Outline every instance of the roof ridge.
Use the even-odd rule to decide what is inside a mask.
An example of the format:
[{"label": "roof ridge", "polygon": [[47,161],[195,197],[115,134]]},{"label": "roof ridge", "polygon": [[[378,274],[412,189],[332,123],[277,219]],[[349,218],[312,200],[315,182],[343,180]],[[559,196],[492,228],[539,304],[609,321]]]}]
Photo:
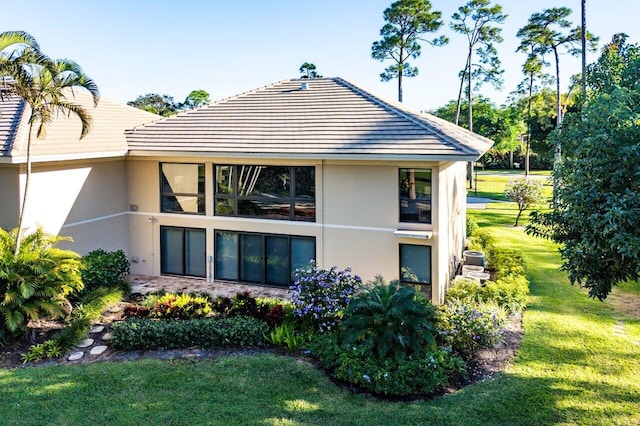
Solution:
[{"label": "roof ridge", "polygon": [[[431,117],[427,118],[423,114],[412,111],[409,107],[397,105],[392,101],[381,98],[339,77],[334,77],[334,81],[343,85],[381,106],[409,120],[427,130],[432,130],[440,135],[451,145],[459,148],[468,153],[473,153],[474,149],[466,145],[456,141],[443,131],[438,124],[430,122]],[[449,123],[464,131],[465,129],[452,123]],[[481,136],[474,133],[467,131],[475,136]]]}]

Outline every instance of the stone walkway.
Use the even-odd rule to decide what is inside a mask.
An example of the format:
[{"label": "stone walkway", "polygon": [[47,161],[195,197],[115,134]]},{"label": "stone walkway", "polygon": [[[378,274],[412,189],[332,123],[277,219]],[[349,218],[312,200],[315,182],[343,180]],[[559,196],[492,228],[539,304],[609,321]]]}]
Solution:
[{"label": "stone walkway", "polygon": [[67,361],[74,362],[89,362],[103,359],[103,354],[108,350],[108,344],[111,339],[111,333],[108,332],[106,327],[101,323],[111,323],[112,321],[121,319],[123,308],[122,304],[118,304],[105,312],[102,317],[102,321],[91,328],[87,337],[77,344],[75,349],[71,353],[67,355]]}]

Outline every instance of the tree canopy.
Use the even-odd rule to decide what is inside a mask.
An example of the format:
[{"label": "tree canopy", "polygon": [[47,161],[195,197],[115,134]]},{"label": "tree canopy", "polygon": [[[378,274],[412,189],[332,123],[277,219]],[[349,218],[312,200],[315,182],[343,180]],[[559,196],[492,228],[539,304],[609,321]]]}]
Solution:
[{"label": "tree canopy", "polygon": [[431,40],[421,38],[425,33],[437,31],[443,24],[440,11],[431,11],[432,5],[428,0],[398,0],[383,12],[384,19],[386,23],[379,32],[383,39],[373,43],[371,52],[372,58],[381,61],[392,60],[393,64],[388,67],[380,75],[382,81],[388,81],[398,78],[398,100],[402,103],[403,95],[402,81],[404,77],[415,77],[418,73],[418,68],[410,65],[408,60],[417,58],[421,53],[421,40],[436,46],[445,45],[449,41],[444,35]]},{"label": "tree canopy", "polygon": [[[473,100],[473,107],[475,111],[475,124],[474,131],[479,134],[495,141],[493,149],[501,152],[514,150],[519,144],[518,137],[523,131],[523,125],[517,109],[513,107],[498,107],[485,97],[479,96]],[[437,116],[451,122],[455,122],[455,118],[457,113],[457,102],[452,100],[432,113]],[[468,128],[467,121],[463,115],[462,121],[458,124],[463,127]],[[468,106],[467,102],[462,102],[461,109],[463,112],[467,110]]]},{"label": "tree canopy", "polygon": [[312,63],[306,62],[305,62],[300,66],[299,71],[301,75],[301,78],[322,78],[322,74],[321,76],[317,71],[316,65]]},{"label": "tree canopy", "polygon": [[189,94],[185,99],[185,101],[180,105],[180,109],[190,109],[204,105],[208,104],[210,101],[210,97],[209,93],[203,90],[192,90]]},{"label": "tree canopy", "polygon": [[175,114],[179,109],[179,105],[175,103],[173,97],[168,95],[162,95],[155,93],[147,93],[149,94],[139,96],[133,101],[127,102],[127,105],[163,116],[169,116]]},{"label": "tree canopy", "polygon": [[[507,16],[502,11],[502,5],[491,5],[490,0],[469,0],[469,2],[459,8],[452,16],[451,28],[454,32],[464,35],[467,40],[467,54],[465,66],[460,75],[460,88],[458,96],[458,108],[455,123],[458,124],[459,119],[462,90],[465,80],[467,84],[467,105],[472,105],[468,110],[468,128],[473,131],[473,102],[471,101],[473,93],[473,82],[477,81],[478,85],[488,81],[498,88],[502,83],[501,76],[503,72],[495,44],[503,41],[501,34],[502,29],[494,24],[502,24]],[[479,58],[474,62],[474,56]]]},{"label": "tree canopy", "polygon": [[589,67],[587,74],[588,100],[579,112],[567,114],[560,130],[553,134],[564,148],[564,160],[553,173],[559,183],[555,209],[547,213],[534,212],[527,233],[550,238],[561,245],[562,268],[567,271],[571,281],[587,288],[590,296],[602,300],[606,298],[613,286],[621,282],[640,278],[640,167],[640,124],[640,87],[636,84],[640,79],[640,46],[627,45],[625,35],[616,35],[604,49],[599,61]]}]

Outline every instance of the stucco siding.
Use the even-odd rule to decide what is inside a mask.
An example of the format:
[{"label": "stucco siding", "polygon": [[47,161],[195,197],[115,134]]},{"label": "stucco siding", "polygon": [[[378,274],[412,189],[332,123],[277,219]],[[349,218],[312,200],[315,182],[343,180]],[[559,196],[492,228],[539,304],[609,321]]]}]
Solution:
[{"label": "stucco siding", "polygon": [[1,202],[0,215],[0,228],[7,230],[15,228],[18,224],[19,208],[21,201],[20,195],[19,174],[19,168],[16,166],[10,166],[4,167],[0,166],[0,198]]},{"label": "stucco siding", "polygon": [[128,244],[128,220],[126,212],[115,215],[96,219],[92,219],[85,222],[77,222],[64,225],[60,231],[60,235],[71,237],[75,241],[72,243],[62,243],[61,247],[70,249],[84,256],[91,251],[99,248],[108,251],[112,251],[121,249],[127,252]]},{"label": "stucco siding", "polygon": [[[432,246],[432,259],[433,281],[437,276],[438,268],[436,262],[438,251],[433,240],[398,239],[393,233],[398,229],[433,230],[435,225],[399,223],[398,175],[400,167],[432,168],[435,192],[438,166],[434,163],[408,164],[388,162],[373,164],[349,162],[316,163],[312,162],[280,163],[292,165],[316,165],[316,222],[307,222],[214,216],[213,211],[213,164],[229,164],[229,161],[202,161],[205,165],[205,195],[206,215],[160,213],[159,184],[159,159],[135,160],[127,161],[129,204],[135,205],[138,211],[128,213],[129,233],[129,254],[132,261],[132,273],[160,275],[160,246],[159,235],[161,226],[187,227],[205,229],[207,237],[207,262],[213,254],[214,232],[223,230],[314,237],[316,241],[316,260],[321,267],[351,267],[353,272],[370,281],[379,273],[388,280],[399,279],[399,243]],[[164,162],[185,162],[194,163],[193,159],[167,158]]]},{"label": "stucco siding", "polygon": [[454,275],[462,254],[465,242],[466,188],[466,164],[462,162],[444,163],[440,165],[439,171],[437,200],[438,204],[437,212],[438,220],[437,226],[438,232],[438,239],[434,242],[438,247],[437,257],[433,260],[437,265],[437,273],[438,285],[434,292],[434,301],[441,303],[444,299],[446,289],[450,280]]}]

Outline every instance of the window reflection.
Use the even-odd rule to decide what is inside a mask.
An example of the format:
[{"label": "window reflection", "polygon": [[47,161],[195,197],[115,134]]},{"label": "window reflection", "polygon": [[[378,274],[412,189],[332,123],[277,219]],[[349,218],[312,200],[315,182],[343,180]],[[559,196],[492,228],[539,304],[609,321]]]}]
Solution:
[{"label": "window reflection", "polygon": [[431,169],[400,169],[399,176],[399,188],[400,222],[431,223]]},{"label": "window reflection", "polygon": [[215,165],[215,214],[225,216],[255,217],[269,219],[311,221],[315,221],[315,167],[292,167],[248,165]]}]

